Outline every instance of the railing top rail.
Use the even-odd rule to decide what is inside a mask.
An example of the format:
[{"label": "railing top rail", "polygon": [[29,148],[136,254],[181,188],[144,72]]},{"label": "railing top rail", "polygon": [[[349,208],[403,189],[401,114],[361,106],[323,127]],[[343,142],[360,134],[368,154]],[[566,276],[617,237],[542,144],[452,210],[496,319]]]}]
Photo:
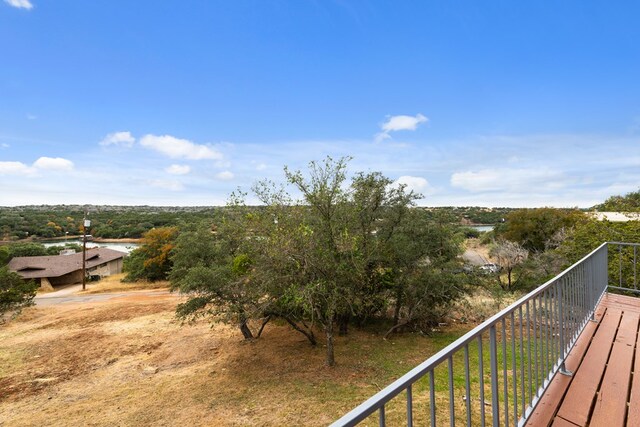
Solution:
[{"label": "railing top rail", "polygon": [[384,404],[403,391],[409,386],[421,378],[427,373],[449,358],[456,352],[501,321],[526,303],[542,293],[578,266],[593,256],[609,244],[614,242],[605,242],[591,252],[556,276],[480,324],[432,356],[374,395],[332,424],[332,427],[355,424],[369,416]]},{"label": "railing top rail", "polygon": [[623,246],[640,246],[640,243],[625,242],[610,241],[605,243],[608,244]]}]

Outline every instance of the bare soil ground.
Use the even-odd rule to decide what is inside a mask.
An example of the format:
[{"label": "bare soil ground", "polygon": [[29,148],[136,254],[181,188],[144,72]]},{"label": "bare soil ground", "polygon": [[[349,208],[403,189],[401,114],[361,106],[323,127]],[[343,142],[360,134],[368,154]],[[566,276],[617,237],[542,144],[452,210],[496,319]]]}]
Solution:
[{"label": "bare soil ground", "polygon": [[469,326],[459,327],[434,339],[408,334],[385,341],[376,332],[354,331],[347,337],[339,337],[336,348],[338,367],[324,368],[324,347],[311,347],[303,337],[282,324],[269,324],[260,340],[245,343],[234,327],[204,322],[183,326],[173,317],[177,299],[172,295],[148,296],[133,294],[105,301],[29,308],[19,317],[0,328],[0,427],[41,425],[64,426],[174,426],[248,425],[269,426],[296,425],[326,425],[448,343]]},{"label": "bare soil ground", "polygon": [[168,289],[170,285],[168,281],[162,281],[150,282],[146,281],[128,282],[124,282],[122,281],[126,275],[125,273],[120,273],[105,277],[96,282],[88,282],[86,290],[79,293],[79,295],[110,292],[117,292],[137,290]]}]

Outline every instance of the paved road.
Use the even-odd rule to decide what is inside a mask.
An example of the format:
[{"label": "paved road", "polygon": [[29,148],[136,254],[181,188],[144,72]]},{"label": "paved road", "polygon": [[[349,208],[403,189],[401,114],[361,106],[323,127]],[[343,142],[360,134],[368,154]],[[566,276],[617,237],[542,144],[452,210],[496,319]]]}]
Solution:
[{"label": "paved road", "polygon": [[173,295],[178,296],[178,293],[171,293],[165,290],[145,291],[132,291],[111,293],[89,294],[77,294],[81,289],[81,285],[73,285],[54,292],[38,295],[34,298],[35,306],[49,306],[70,303],[89,302],[104,301],[118,297],[129,296],[150,296]]}]

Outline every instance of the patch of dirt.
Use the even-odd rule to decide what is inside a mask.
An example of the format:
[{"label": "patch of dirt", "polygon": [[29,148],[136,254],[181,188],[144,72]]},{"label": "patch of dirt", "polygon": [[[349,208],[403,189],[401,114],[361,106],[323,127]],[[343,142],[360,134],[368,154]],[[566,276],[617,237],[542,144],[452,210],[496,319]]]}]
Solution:
[{"label": "patch of dirt", "polygon": [[52,322],[42,324],[39,328],[44,329],[72,327],[82,326],[86,327],[90,325],[127,320],[163,312],[166,312],[169,307],[175,307],[175,301],[167,301],[163,304],[157,301],[147,302],[149,298],[144,295],[139,297],[129,297],[128,301],[135,304],[126,304],[122,305],[112,304],[105,306],[92,306],[77,309],[78,316],[71,316],[65,315],[56,317]]},{"label": "patch of dirt", "polygon": [[90,282],[87,286],[86,290],[80,291],[77,295],[95,294],[117,292],[128,292],[138,290],[168,290],[171,284],[167,281],[162,281],[150,282],[146,281],[126,282],[123,281],[126,275],[125,273],[120,273],[105,277],[96,282]]},{"label": "patch of dirt", "polygon": [[385,350],[404,371],[434,352],[427,339],[412,336],[382,342],[380,336],[362,331],[353,331],[349,337],[337,337],[336,346],[337,368],[324,367],[325,350],[321,344],[311,347],[306,339],[283,324],[269,323],[260,340],[244,341],[236,327],[217,324],[213,326],[204,321],[182,326],[175,318],[176,297],[163,295],[143,296],[133,294],[115,299],[28,309],[21,316],[0,329],[0,426],[58,425],[131,426],[290,425],[326,425],[375,392],[393,378],[388,371],[380,367],[375,355]]}]

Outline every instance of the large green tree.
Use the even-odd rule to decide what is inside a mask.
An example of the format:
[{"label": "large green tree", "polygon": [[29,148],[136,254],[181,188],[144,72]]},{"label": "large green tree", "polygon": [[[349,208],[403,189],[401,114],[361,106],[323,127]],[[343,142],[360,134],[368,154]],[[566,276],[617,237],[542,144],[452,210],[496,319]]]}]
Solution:
[{"label": "large green tree", "polygon": [[[258,216],[251,213],[251,209],[244,206],[241,197],[232,196],[224,215],[213,231],[210,227],[198,227],[182,232],[177,239],[172,260],[173,266],[169,276],[174,290],[178,290],[190,296],[188,301],[179,305],[177,311],[178,316],[184,318],[193,318],[204,315],[210,315],[219,320],[236,324],[246,340],[259,337],[266,323],[270,319],[269,309],[274,299],[274,290],[266,289],[254,273],[254,262],[256,247],[254,243],[257,236],[254,232]],[[252,330],[250,320],[259,318],[263,319],[258,330]]]},{"label": "large green tree", "polygon": [[[256,184],[253,190],[264,206],[246,209],[241,200],[234,200],[226,210],[228,216],[216,226],[216,232],[180,236],[173,257],[172,283],[192,297],[179,308],[179,314],[224,314],[239,325],[245,337],[255,336],[247,326],[251,319],[264,321],[272,316],[282,317],[296,330],[315,342],[314,330],[319,327],[325,336],[327,365],[335,365],[334,346],[336,333],[347,333],[350,322],[363,323],[375,316],[386,316],[390,307],[394,313],[394,329],[418,324],[459,293],[459,287],[446,285],[441,278],[448,277],[460,248],[452,230],[428,220],[421,210],[411,209],[416,195],[378,173],[361,173],[347,178],[347,159],[327,159],[322,162],[311,162],[307,172],[285,170],[286,186],[279,186],[267,180]],[[301,195],[296,200],[291,194]]]},{"label": "large green tree", "polygon": [[521,245],[527,250],[533,252],[542,252],[552,246],[557,246],[558,236],[565,233],[579,222],[585,219],[585,214],[577,209],[560,209],[545,207],[544,208],[526,209],[519,209],[509,213],[504,220],[506,222],[495,228],[495,233],[497,237],[512,241]]},{"label": "large green tree", "polygon": [[123,269],[127,274],[124,279],[128,281],[146,280],[153,281],[166,280],[172,265],[170,254],[175,245],[175,241],[178,235],[178,227],[159,227],[150,230],[143,235],[142,244],[129,255],[125,260]]}]

